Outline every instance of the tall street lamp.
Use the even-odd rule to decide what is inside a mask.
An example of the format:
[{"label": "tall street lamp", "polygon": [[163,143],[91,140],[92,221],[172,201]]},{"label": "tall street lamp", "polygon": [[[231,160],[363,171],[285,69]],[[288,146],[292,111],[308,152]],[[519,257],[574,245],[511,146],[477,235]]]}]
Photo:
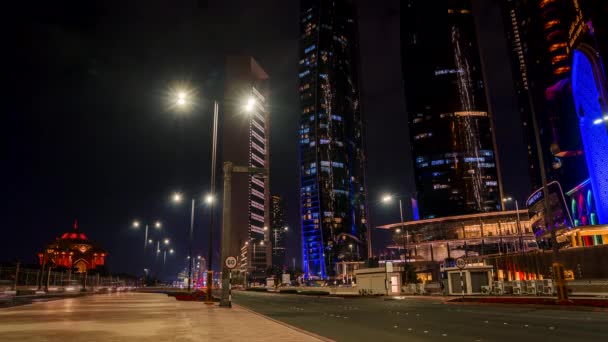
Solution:
[{"label": "tall street lamp", "polygon": [[[404,262],[407,263],[408,253],[408,242],[409,234],[406,232],[405,227],[403,213],[402,199],[399,196],[398,201],[400,214],[400,218],[401,228],[397,233],[401,232],[402,234],[404,253]],[[392,202],[394,198],[394,196],[389,194],[382,196],[382,202],[386,204],[388,204]]]},{"label": "tall street lamp", "polygon": [[[207,281],[206,304],[212,304],[213,270],[212,272],[213,256],[213,251],[212,247],[213,237],[213,225],[214,217],[213,213],[214,201],[212,200],[209,202],[210,212],[209,247],[208,252],[208,264]],[[219,105],[217,100],[214,100],[213,132],[212,147],[211,178],[211,187],[210,198],[214,199],[215,195],[216,163],[217,155],[218,125]],[[183,110],[187,110],[190,104],[194,102],[188,95],[186,90],[177,92],[174,102],[174,106]],[[255,99],[250,97],[247,100],[243,109],[248,112],[252,111],[256,104]],[[223,271],[222,282],[224,287],[228,287],[228,272],[222,267]],[[222,251],[224,250],[224,238],[225,234],[222,234]],[[226,226],[225,217],[222,229]],[[226,201],[226,196],[224,193],[224,205]],[[227,291],[226,295],[222,294],[222,297],[227,297]],[[222,252],[223,260],[225,258]],[[228,226],[231,224],[228,221]]]},{"label": "tall street lamp", "polygon": [[[526,85],[527,94],[535,139],[535,143],[543,192],[544,220],[545,224],[550,230],[552,245],[552,251],[553,263],[552,268],[554,274],[563,272],[563,266],[560,262],[559,250],[556,231],[554,224],[553,214],[550,202],[550,195],[548,186],[542,142],[541,143],[540,130],[536,115],[534,100],[531,87]],[[568,295],[565,282],[562,275],[556,277],[556,283],[557,301],[567,301]],[[527,65],[528,61],[524,58],[523,63],[521,63],[522,70],[522,74],[528,74]]]},{"label": "tall street lamp", "polygon": [[[193,262],[192,252],[193,244],[194,220],[194,213],[196,202],[196,198],[192,196],[191,205],[190,225],[189,234],[189,247],[188,258],[189,262],[188,267],[188,279],[190,280],[192,276]],[[172,201],[175,203],[181,203],[183,199],[183,195],[177,192],[172,195]],[[214,201],[210,194],[205,197],[205,202],[209,204]],[[191,289],[191,282],[189,280],[187,290],[190,291]]]},{"label": "tall street lamp", "polygon": [[[233,173],[242,173],[259,177],[266,177],[270,171],[266,168],[262,168],[241,166],[236,166],[230,161],[225,161],[223,167],[223,196],[222,217],[221,260],[225,260],[229,256],[231,244],[230,245],[232,227],[231,224],[231,197],[232,179]],[[230,274],[231,270],[222,261],[222,291],[220,303],[220,307],[231,307],[231,300],[229,295],[230,287]]]},{"label": "tall street lamp", "polygon": [[[145,265],[146,252],[147,246],[152,240],[148,238],[149,234],[149,228],[150,224],[146,223],[145,225],[144,236],[144,244],[143,253],[144,263]],[[138,229],[141,227],[142,223],[138,220],[134,220],[132,224],[133,229]],[[152,226],[157,230],[161,230],[162,226],[161,222],[157,220],[158,221],[154,221]]]},{"label": "tall street lamp", "polygon": [[[144,256],[148,242],[149,224],[145,223],[144,243]],[[136,220],[134,220],[132,224],[132,228],[139,229],[141,225],[140,221]],[[155,221],[153,226],[158,230],[162,227],[162,225],[160,221]]]},{"label": "tall street lamp", "polygon": [[506,197],[502,199],[504,204],[503,207],[504,208],[506,207],[506,203],[514,201],[516,210],[516,220],[519,237],[519,243],[520,251],[523,251],[524,247],[523,239],[523,235],[520,223],[520,217],[519,212],[518,201],[513,199],[512,197]]},{"label": "tall street lamp", "polygon": [[163,267],[164,267],[166,263],[166,259],[167,251],[169,251],[169,254],[173,254],[174,252],[174,250],[172,249],[166,249],[164,250],[163,261]]},{"label": "tall street lamp", "polygon": [[[217,155],[218,125],[219,105],[217,100],[214,100],[213,126],[212,145],[211,179],[211,190],[209,195],[210,221],[208,254],[207,279],[206,304],[213,304],[212,297],[213,271],[212,272],[213,246],[213,234],[214,210],[213,206],[214,202],[215,194],[216,164]],[[175,105],[181,109],[186,109],[192,100],[188,98],[188,93],[185,91],[179,91],[175,100]],[[191,263],[189,268],[191,270]]]}]

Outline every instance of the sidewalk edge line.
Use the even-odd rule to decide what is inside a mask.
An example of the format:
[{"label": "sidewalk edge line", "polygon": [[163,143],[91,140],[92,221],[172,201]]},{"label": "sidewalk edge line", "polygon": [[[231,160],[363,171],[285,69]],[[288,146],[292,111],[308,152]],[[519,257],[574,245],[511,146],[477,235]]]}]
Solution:
[{"label": "sidewalk edge line", "polygon": [[274,319],[270,317],[254,311],[241,305],[233,304],[232,305],[248,312],[254,314],[263,318],[279,324],[290,329],[318,339],[322,341],[329,342],[335,342],[337,341],[322,336],[306,330],[302,329],[281,321]]}]

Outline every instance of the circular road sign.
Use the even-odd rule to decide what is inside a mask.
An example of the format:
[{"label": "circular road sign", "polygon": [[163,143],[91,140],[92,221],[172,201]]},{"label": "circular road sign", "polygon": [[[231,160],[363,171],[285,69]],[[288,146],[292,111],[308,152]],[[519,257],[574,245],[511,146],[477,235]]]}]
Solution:
[{"label": "circular road sign", "polygon": [[232,256],[228,256],[225,260],[225,266],[230,269],[234,269],[235,268],[237,264],[237,260],[236,257]]},{"label": "circular road sign", "polygon": [[464,269],[466,266],[466,261],[462,258],[457,258],[456,261],[456,266],[460,269]]}]

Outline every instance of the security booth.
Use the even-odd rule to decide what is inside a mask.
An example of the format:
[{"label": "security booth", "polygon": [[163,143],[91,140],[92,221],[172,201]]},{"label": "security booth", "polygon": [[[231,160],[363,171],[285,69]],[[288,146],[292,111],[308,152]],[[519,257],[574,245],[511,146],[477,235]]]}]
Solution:
[{"label": "security booth", "polygon": [[356,283],[360,294],[365,295],[400,295],[401,291],[402,277],[403,269],[400,267],[393,267],[392,264],[387,267],[368,268],[355,270]]},{"label": "security booth", "polygon": [[443,269],[446,275],[447,280],[448,292],[449,295],[479,295],[483,294],[482,287],[486,287],[490,286],[493,278],[493,266],[485,266],[481,265],[471,266],[467,265],[464,269],[460,269],[457,267],[448,267]]}]

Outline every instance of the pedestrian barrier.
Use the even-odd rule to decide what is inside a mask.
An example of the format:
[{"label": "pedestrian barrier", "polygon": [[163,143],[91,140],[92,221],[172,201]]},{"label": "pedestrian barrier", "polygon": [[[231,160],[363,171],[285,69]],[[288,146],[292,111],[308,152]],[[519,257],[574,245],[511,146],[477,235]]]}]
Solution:
[{"label": "pedestrian barrier", "polygon": [[493,283],[492,290],[492,294],[495,295],[500,295],[504,294],[504,283],[501,281],[494,281]]},{"label": "pedestrian barrier", "polygon": [[486,295],[490,295],[492,293],[492,289],[490,285],[483,285],[485,286],[481,286],[481,288],[482,294]]}]

